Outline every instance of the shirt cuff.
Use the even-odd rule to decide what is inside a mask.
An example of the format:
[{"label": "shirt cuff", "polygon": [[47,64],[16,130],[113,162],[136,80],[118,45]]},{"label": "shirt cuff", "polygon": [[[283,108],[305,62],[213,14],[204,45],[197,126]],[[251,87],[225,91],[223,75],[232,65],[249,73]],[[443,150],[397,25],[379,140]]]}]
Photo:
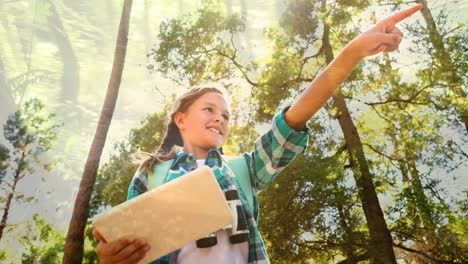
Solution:
[{"label": "shirt cuff", "polygon": [[286,111],[291,107],[289,105],[283,109],[274,117],[272,126],[273,128],[273,132],[280,143],[281,144],[290,147],[286,147],[290,150],[297,153],[303,153],[307,147],[310,130],[306,125],[303,130],[297,131],[288,125],[285,120],[285,115]]}]

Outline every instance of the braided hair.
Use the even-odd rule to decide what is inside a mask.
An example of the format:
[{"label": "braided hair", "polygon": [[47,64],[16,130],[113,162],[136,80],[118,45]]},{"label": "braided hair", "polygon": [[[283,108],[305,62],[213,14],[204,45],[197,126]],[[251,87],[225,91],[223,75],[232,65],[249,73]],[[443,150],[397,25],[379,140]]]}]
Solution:
[{"label": "braided hair", "polygon": [[143,169],[150,173],[152,172],[154,166],[169,160],[176,158],[176,153],[172,150],[174,146],[178,146],[183,147],[183,141],[179,129],[174,120],[176,113],[182,112],[182,113],[186,112],[193,103],[199,98],[205,94],[211,92],[215,92],[224,95],[223,88],[217,87],[212,85],[208,86],[200,86],[194,87],[182,95],[176,100],[172,109],[169,115],[169,120],[164,137],[160,146],[158,146],[152,154],[148,153],[144,153],[149,157],[140,164],[138,171],[143,170]]}]

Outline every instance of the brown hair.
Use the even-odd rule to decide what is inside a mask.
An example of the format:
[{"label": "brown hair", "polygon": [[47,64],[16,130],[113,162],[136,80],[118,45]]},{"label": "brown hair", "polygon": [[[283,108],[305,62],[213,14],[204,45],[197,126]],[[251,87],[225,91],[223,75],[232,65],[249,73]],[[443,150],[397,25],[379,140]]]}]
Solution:
[{"label": "brown hair", "polygon": [[160,146],[158,146],[152,154],[145,152],[139,152],[148,156],[139,166],[138,171],[145,170],[150,173],[151,173],[154,166],[175,158],[176,154],[173,150],[174,145],[183,147],[183,141],[179,129],[174,120],[176,113],[181,112],[183,113],[187,111],[192,104],[200,97],[209,92],[215,92],[224,96],[223,88],[211,85],[209,86],[201,86],[193,87],[182,95],[176,100],[170,113],[168,123],[164,137]]}]

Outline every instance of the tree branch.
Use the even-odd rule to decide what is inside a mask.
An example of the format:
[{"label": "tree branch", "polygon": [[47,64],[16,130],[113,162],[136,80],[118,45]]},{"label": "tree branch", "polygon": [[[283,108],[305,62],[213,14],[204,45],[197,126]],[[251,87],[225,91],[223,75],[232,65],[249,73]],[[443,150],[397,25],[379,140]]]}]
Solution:
[{"label": "tree branch", "polygon": [[236,67],[241,73],[246,81],[251,85],[254,86],[258,86],[258,83],[257,83],[253,81],[248,77],[247,73],[244,68],[240,63],[235,60],[235,52],[233,56],[229,56],[229,55],[216,48],[214,50],[220,55],[224,57],[229,59]]},{"label": "tree branch", "polygon": [[[310,249],[317,250],[321,251],[326,250],[326,247],[339,247],[344,245],[328,241],[316,241],[304,240],[303,242],[293,241],[292,242],[298,246],[305,247]],[[318,245],[319,246],[314,246],[314,245]]]},{"label": "tree branch", "polygon": [[423,102],[425,101],[417,102],[412,101],[418,97],[420,93],[429,88],[434,86],[438,84],[434,83],[430,83],[419,90],[412,94],[410,98],[406,99],[399,98],[391,99],[390,98],[384,101],[376,102],[366,102],[359,99],[354,98],[348,95],[345,96],[346,99],[355,100],[362,103],[367,105],[372,106],[390,103],[403,103],[421,105],[426,105],[432,102]]},{"label": "tree branch", "polygon": [[413,102],[414,99],[422,92],[430,87],[434,86],[431,84],[429,85],[427,85],[415,93],[409,98],[407,99],[387,99],[386,101],[370,103],[365,103],[371,106],[376,105],[389,103],[398,102],[408,103],[421,105],[425,105],[428,103],[424,102]]},{"label": "tree branch", "polygon": [[13,187],[9,182],[4,179],[1,179],[0,181],[0,185],[1,184],[5,183],[10,189],[13,189]]},{"label": "tree branch", "polygon": [[323,51],[323,44],[318,51],[314,55],[308,56],[303,58],[301,62],[302,62],[302,65],[301,70],[303,66],[303,65],[307,63],[310,59],[318,57]]},{"label": "tree branch", "polygon": [[394,246],[409,252],[417,254],[422,256],[432,261],[442,264],[460,264],[460,262],[447,261],[434,258],[423,252],[413,249],[406,247],[400,244],[394,243],[393,244]]},{"label": "tree branch", "polygon": [[367,143],[362,143],[363,145],[368,147],[373,151],[378,154],[387,158],[391,160],[400,162],[407,163],[407,161],[401,158],[399,158],[391,157],[379,151],[369,144]]},{"label": "tree branch", "polygon": [[[468,158],[468,154],[465,152],[464,151],[457,143],[451,140],[450,140],[448,144],[449,144],[449,148],[454,152],[458,154],[460,154],[464,156],[466,158]],[[455,144],[456,150],[454,147]]]},{"label": "tree branch", "polygon": [[397,168],[397,169],[400,167],[393,163],[393,161],[395,161],[402,162],[411,166],[413,165],[411,164],[402,158],[397,158],[389,156],[379,151],[370,145],[371,144],[366,143],[362,143],[363,145],[368,147],[373,151],[378,154],[388,159],[389,159],[393,166]]}]

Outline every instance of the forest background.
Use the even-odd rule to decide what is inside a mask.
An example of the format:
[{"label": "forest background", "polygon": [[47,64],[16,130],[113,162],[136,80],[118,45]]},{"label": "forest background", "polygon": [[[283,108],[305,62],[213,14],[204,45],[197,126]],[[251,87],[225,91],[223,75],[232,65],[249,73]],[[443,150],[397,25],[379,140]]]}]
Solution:
[{"label": "forest background", "polygon": [[[466,263],[468,259],[467,218],[468,194],[466,70],[468,1],[387,1],[375,0],[325,1],[248,1],[242,0],[212,1],[144,1],[134,1],[130,21],[128,47],[120,93],[103,154],[92,199],[90,217],[125,200],[127,186],[136,168],[129,155],[140,150],[152,152],[160,141],[168,104],[179,94],[192,85],[207,82],[218,82],[224,85],[231,95],[233,118],[230,138],[224,149],[227,154],[237,154],[250,150],[256,137],[265,131],[273,114],[292,101],[351,39],[387,14],[403,9],[416,2],[426,4],[424,10],[401,23],[405,38],[397,52],[379,55],[362,61],[341,87],[340,91],[309,123],[311,132],[309,148],[260,196],[261,212],[260,226],[273,263],[363,263],[370,261],[372,219],[365,217],[367,192],[360,192],[360,177],[366,174],[379,198],[377,202],[384,212],[386,226],[391,233],[395,253],[400,263]],[[84,165],[98,121],[109,76],[123,1],[21,0],[1,0],[0,8],[0,122],[3,126],[0,138],[0,197],[2,221],[0,225],[0,260],[4,263],[61,263],[66,234]],[[87,229],[83,263],[98,263],[94,251],[95,242]],[[360,137],[357,145],[349,129],[350,123]],[[351,118],[344,121],[342,113],[349,110]]]}]

